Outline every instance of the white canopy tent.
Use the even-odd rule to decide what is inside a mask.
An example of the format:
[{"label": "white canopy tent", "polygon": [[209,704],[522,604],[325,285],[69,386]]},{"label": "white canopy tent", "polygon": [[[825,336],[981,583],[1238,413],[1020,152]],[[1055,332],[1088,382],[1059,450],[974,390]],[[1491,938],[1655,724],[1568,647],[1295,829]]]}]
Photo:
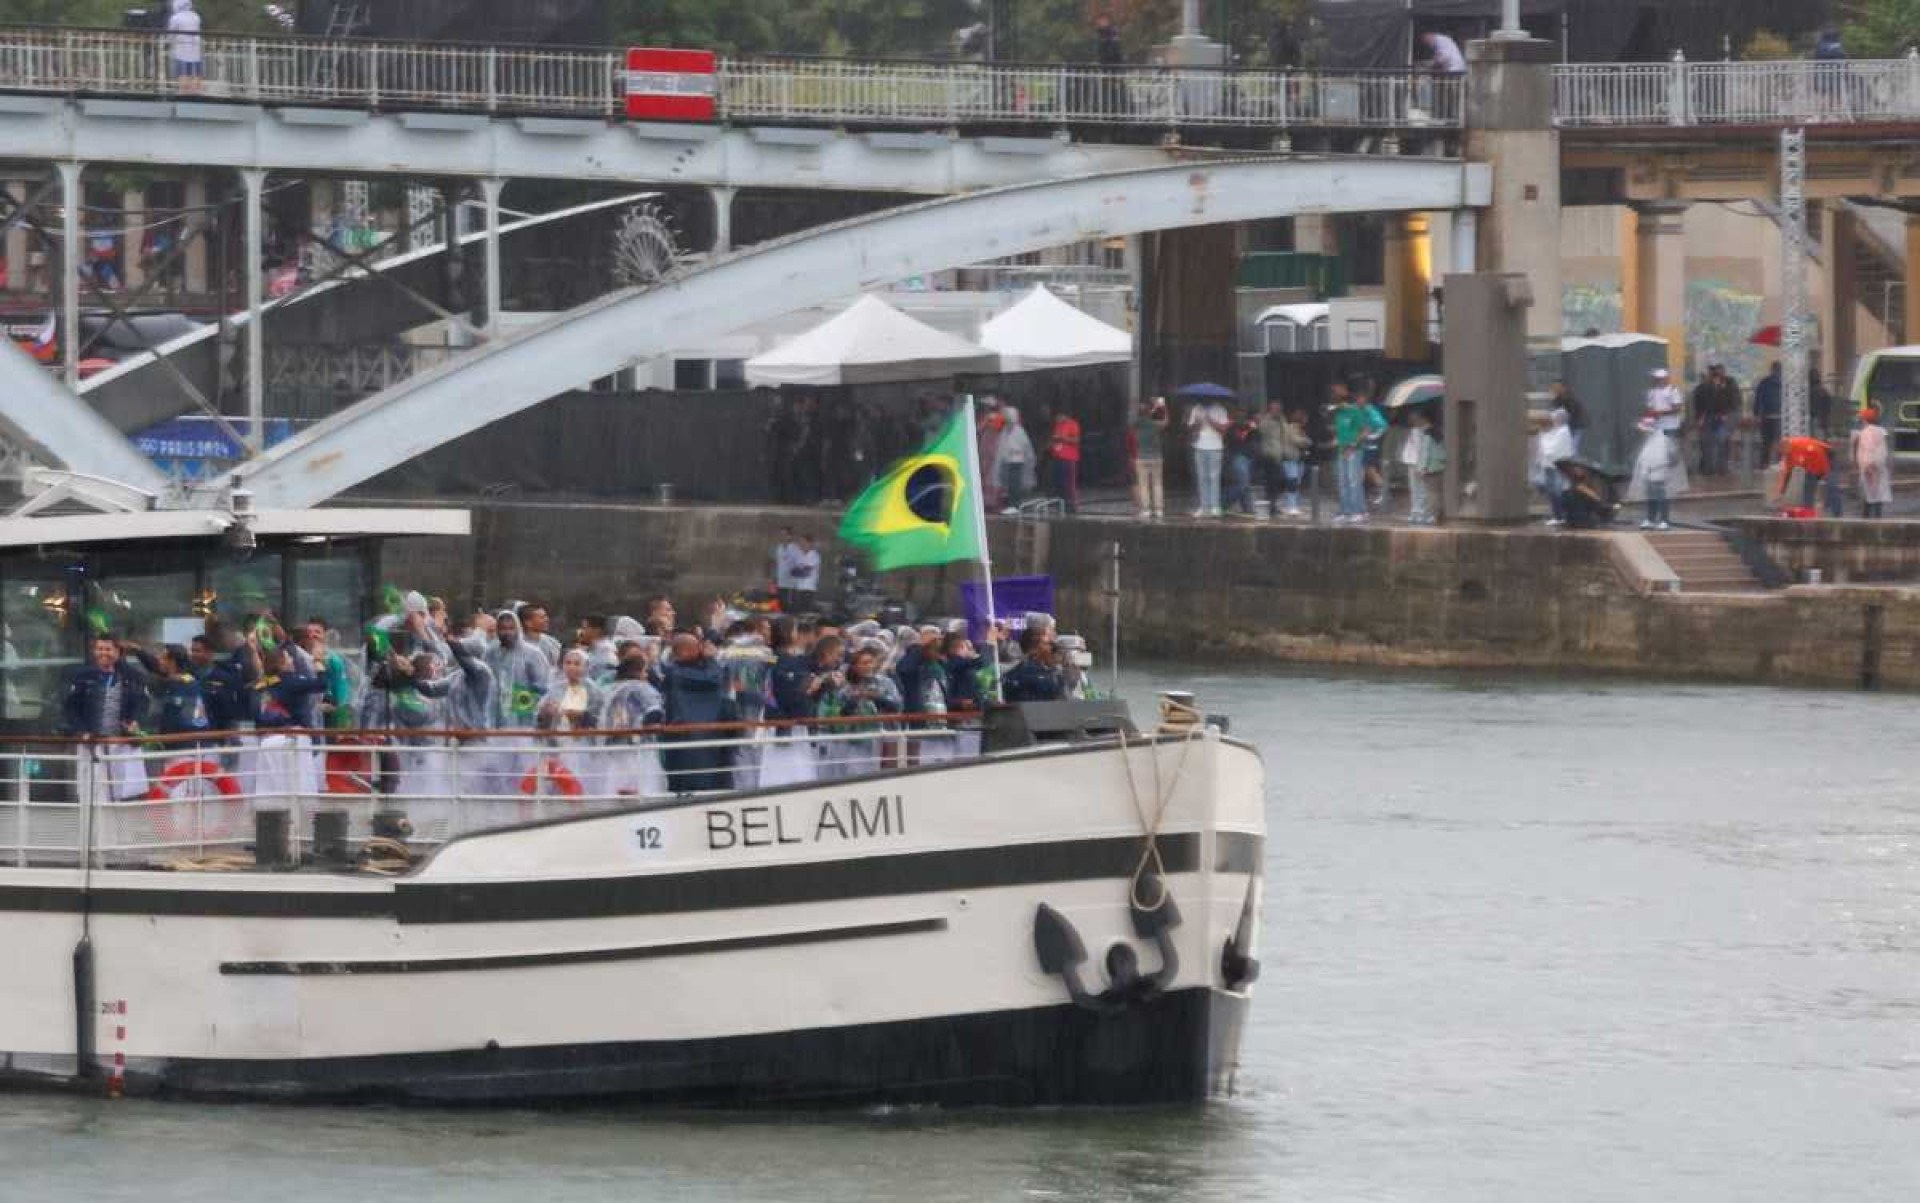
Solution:
[{"label": "white canopy tent", "polygon": [[981,344],[1001,356],[1005,371],[1016,371],[1128,362],[1132,355],[1132,335],[1126,331],[1115,328],[1063,300],[1043,285],[1036,285],[1022,299],[981,326]]},{"label": "white canopy tent", "polygon": [[840,314],[745,363],[748,384],[827,386],[932,380],[960,374],[989,374],[999,371],[999,359],[993,352],[914,319],[873,295],[864,295]]}]

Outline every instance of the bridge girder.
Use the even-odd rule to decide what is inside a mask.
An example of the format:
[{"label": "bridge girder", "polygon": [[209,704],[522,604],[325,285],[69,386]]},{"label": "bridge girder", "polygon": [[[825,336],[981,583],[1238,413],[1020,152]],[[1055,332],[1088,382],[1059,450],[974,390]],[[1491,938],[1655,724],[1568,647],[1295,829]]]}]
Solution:
[{"label": "bridge girder", "polygon": [[653,287],[611,294],[510,341],[483,348],[363,401],[234,470],[229,483],[252,490],[264,508],[313,506],[441,444],[625,366],[801,308],[926,272],[1103,237],[1310,213],[1425,211],[1484,207],[1491,203],[1491,168],[1448,159],[1247,159],[1084,176],[925,202],[759,244]]},{"label": "bridge girder", "polygon": [[9,340],[0,340],[7,345],[0,346],[0,423],[8,436],[33,451],[36,459],[52,460],[70,471],[118,482],[157,495],[169,485],[166,476],[112,425]]},{"label": "bridge girder", "polygon": [[158,167],[253,168],[310,175],[440,177],[544,178],[657,185],[831,189],[935,195],[1059,177],[1158,165],[1205,153],[1157,146],[1087,144],[1049,137],[966,137],[920,132],[852,132],[828,128],[742,127],[430,112],[377,113],[358,110],[147,100],[80,99],[0,95],[0,159],[132,164]]}]

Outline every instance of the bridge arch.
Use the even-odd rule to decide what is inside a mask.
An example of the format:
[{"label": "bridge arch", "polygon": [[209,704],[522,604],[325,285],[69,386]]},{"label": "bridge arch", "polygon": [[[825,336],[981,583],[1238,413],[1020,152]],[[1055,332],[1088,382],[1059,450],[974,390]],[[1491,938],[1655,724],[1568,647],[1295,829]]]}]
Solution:
[{"label": "bridge arch", "polygon": [[513,339],[477,350],[365,400],[237,468],[226,482],[250,489],[262,508],[297,508],[317,504],[427,451],[576,386],[643,360],[804,307],[927,272],[1096,238],[1309,213],[1424,211],[1485,207],[1492,201],[1490,168],[1441,158],[1249,158],[1091,175],[980,192],[891,210],[747,248],[649,288],[616,292]]}]

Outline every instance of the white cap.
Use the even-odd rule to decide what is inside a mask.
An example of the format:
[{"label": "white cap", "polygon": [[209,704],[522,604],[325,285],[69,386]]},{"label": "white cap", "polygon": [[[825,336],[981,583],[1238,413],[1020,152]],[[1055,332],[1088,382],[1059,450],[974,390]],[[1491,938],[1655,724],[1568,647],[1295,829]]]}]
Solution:
[{"label": "white cap", "polygon": [[1651,371],[1651,376],[1656,379],[1662,379],[1669,378],[1670,374],[1667,368],[1656,368]]},{"label": "white cap", "polygon": [[406,613],[427,613],[429,609],[427,599],[419,591],[410,591],[404,596],[403,607]]}]

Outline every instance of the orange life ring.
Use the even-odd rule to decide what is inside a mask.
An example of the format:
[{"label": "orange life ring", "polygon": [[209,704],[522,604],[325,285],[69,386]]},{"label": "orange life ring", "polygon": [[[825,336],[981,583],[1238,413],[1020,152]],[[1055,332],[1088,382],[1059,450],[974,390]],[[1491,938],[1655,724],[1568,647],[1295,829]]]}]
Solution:
[{"label": "orange life ring", "polygon": [[325,752],[323,790],[328,794],[364,796],[372,794],[377,770],[376,753],[368,740],[363,750],[361,740],[345,736]]},{"label": "orange life ring", "polygon": [[[198,790],[209,786],[217,796],[216,801],[238,800],[243,797],[242,787],[215,759],[195,757],[170,763],[152,783],[146,797],[149,802],[165,805],[205,798]],[[232,807],[218,806],[191,842],[229,838],[237,828]],[[181,833],[176,830],[169,810],[155,811],[154,822],[156,832],[168,842],[177,842]]]},{"label": "orange life ring", "polygon": [[548,794],[569,798],[581,798],[585,792],[584,786],[574,774],[557,758],[547,757],[523,776],[518,787],[521,794],[531,797],[540,794],[542,777],[549,783]]}]

